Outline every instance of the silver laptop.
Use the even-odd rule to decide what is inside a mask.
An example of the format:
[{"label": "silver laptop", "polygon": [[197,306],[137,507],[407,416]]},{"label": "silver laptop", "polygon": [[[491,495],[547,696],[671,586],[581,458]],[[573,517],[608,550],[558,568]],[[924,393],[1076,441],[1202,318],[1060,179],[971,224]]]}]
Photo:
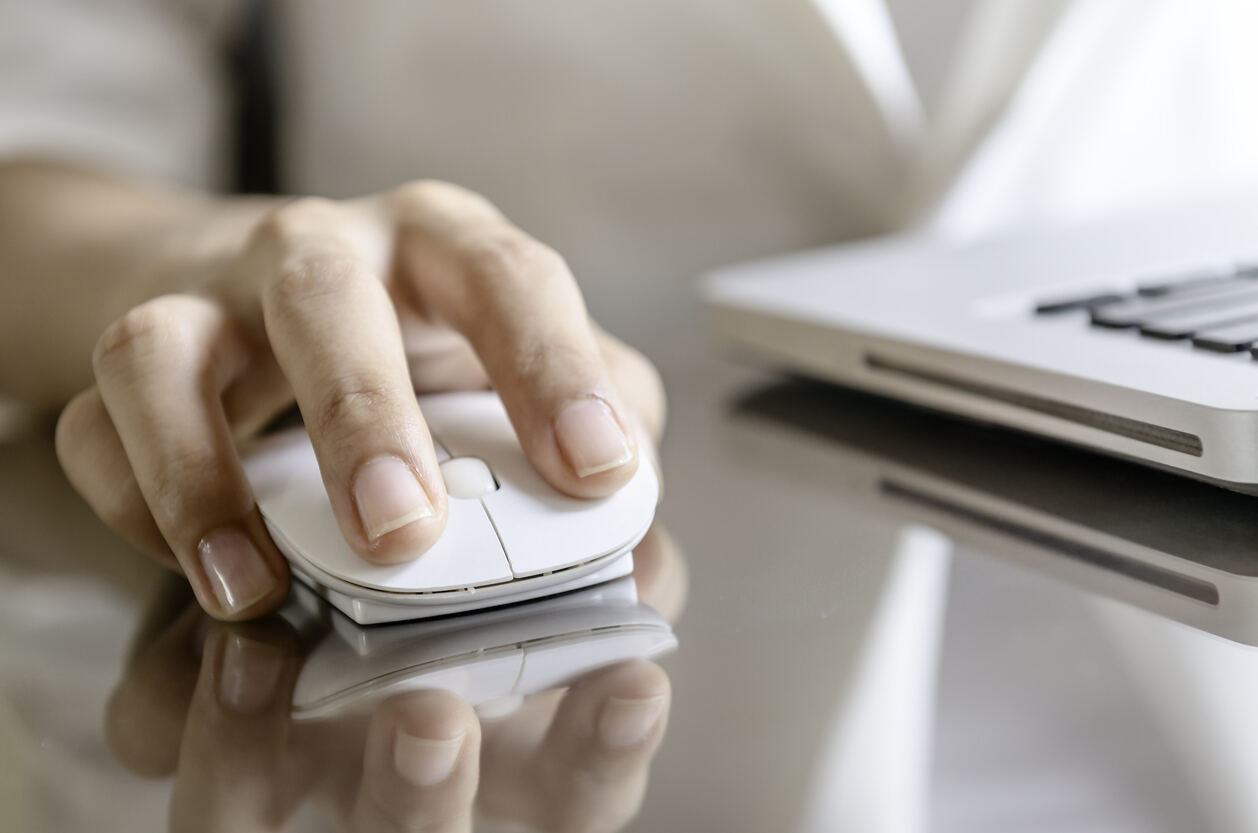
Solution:
[{"label": "silver laptop", "polygon": [[994,422],[1249,491],[1258,489],[1258,212],[1258,193],[1071,228],[1033,231],[960,245],[922,236],[888,238],[731,267],[707,277],[703,290],[713,329],[726,344],[782,368],[985,421]]}]

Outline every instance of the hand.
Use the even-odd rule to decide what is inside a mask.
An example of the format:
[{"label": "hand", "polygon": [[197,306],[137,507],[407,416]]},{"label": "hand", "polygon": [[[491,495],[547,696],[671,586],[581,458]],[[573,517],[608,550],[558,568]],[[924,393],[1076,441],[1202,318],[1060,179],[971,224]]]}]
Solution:
[{"label": "hand", "polygon": [[70,402],[57,425],[57,452],[72,483],[104,521],[133,543],[185,574],[201,606],[217,619],[245,620],[275,609],[287,595],[288,566],[268,536],[238,459],[236,444],[296,402],[303,415],[341,531],[355,552],[375,564],[412,559],[433,545],[444,529],[448,501],[416,393],[492,386],[500,394],[527,455],[541,475],[558,490],[581,498],[607,495],[627,482],[663,427],[663,394],[656,372],[642,356],[602,331],[589,319],[574,278],[559,255],[518,230],[482,198],[455,186],[424,182],[349,203],[302,199],[275,208],[254,224],[243,245],[220,259],[197,256],[209,243],[190,239],[163,256],[166,270],[187,285],[187,291],[157,297],[131,309],[102,333],[92,357],[96,384]]},{"label": "hand", "polygon": [[[638,659],[593,671],[567,688],[529,697],[517,711],[504,718],[480,720],[466,703],[449,692],[430,690],[390,697],[369,716],[295,722],[290,719],[292,691],[301,669],[304,653],[297,634],[278,616],[245,625],[215,624],[196,605],[156,605],[142,627],[106,713],[106,738],[113,755],[130,770],[147,777],[174,776],[170,818],[172,831],[214,830],[257,831],[285,829],[304,802],[319,804],[343,829],[361,832],[408,830],[468,830],[475,815],[512,829],[612,831],[630,823],[642,801],[650,765],[663,736],[671,699],[668,678],[658,666]],[[662,530],[652,529],[637,552],[635,576],[641,598],[671,619],[681,612],[686,592],[685,564],[680,552]]]}]

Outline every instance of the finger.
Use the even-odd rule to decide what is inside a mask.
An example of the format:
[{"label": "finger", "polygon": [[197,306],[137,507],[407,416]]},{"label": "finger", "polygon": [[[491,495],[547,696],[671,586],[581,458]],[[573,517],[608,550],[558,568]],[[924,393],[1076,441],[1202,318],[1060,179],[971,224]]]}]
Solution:
[{"label": "finger", "polygon": [[107,703],[105,718],[105,741],[117,761],[133,773],[147,777],[167,776],[175,770],[185,723],[201,665],[200,645],[196,643],[199,628],[208,620],[204,612],[187,596],[185,583],[185,594],[179,615],[172,621],[163,622],[160,632],[149,635],[137,648]]},{"label": "finger", "polygon": [[94,363],[100,394],[153,519],[182,568],[204,610],[221,619],[242,619],[275,609],[288,593],[288,566],[267,535],[237,455],[219,397],[224,387],[239,373],[248,357],[223,312],[207,300],[186,296],[166,296],[137,307],[105,331],[96,348]]},{"label": "finger", "polygon": [[[468,341],[460,335],[451,331],[433,332],[429,325],[409,338],[404,334],[412,381],[418,394],[457,390],[475,390],[489,387],[490,383],[483,366]],[[595,325],[595,333],[601,354],[611,376],[614,385],[631,414],[641,426],[643,436],[656,445],[661,439],[666,417],[666,399],[663,385],[656,368],[639,352]]]},{"label": "finger", "polygon": [[663,384],[656,369],[642,354],[600,329],[597,333],[601,351],[617,390],[621,392],[632,416],[638,448],[653,468],[660,486],[657,503],[663,500],[663,472],[658,450],[663,435],[666,413],[666,400]]},{"label": "finger", "polygon": [[638,454],[631,418],[611,380],[574,277],[558,254],[516,229],[482,199],[453,186],[425,183],[395,193],[392,198],[400,219],[400,257],[415,282],[413,302],[424,312],[448,321],[471,342],[508,411],[523,448],[537,470],[557,489],[586,498],[607,495],[627,482],[637,468]]},{"label": "finger", "polygon": [[643,660],[633,660],[592,673],[571,686],[540,745],[528,757],[486,749],[482,801],[496,818],[518,818],[539,829],[617,829],[636,812],[645,790],[649,765],[663,735],[671,696],[668,678],[658,666]]},{"label": "finger", "polygon": [[296,637],[283,621],[274,618],[244,627],[216,624],[206,638],[200,675],[187,717],[176,782],[171,797],[172,829],[192,831],[228,831],[280,829],[296,798],[286,794],[284,761],[293,688],[301,665]]},{"label": "finger", "polygon": [[650,762],[664,734],[671,697],[669,680],[661,668],[645,660],[632,660],[583,678],[571,687],[535,760],[545,793],[557,799],[550,803],[550,827],[560,829],[586,829],[597,820],[600,826],[616,830],[636,813],[645,792]]},{"label": "finger", "polygon": [[255,351],[248,371],[231,383],[222,395],[223,409],[234,436],[239,439],[253,437],[264,430],[293,406],[293,397],[286,378],[270,350]]},{"label": "finger", "polygon": [[647,435],[654,444],[658,444],[662,438],[666,419],[666,399],[664,387],[657,370],[641,353],[598,327],[596,335],[601,353],[616,387],[629,409],[640,421]]},{"label": "finger", "polygon": [[479,774],[480,730],[474,712],[466,702],[448,691],[421,691],[392,698],[384,702],[370,723],[366,744],[362,781],[353,814],[355,830],[366,832],[413,830],[438,831],[470,831]]},{"label": "finger", "polygon": [[433,545],[444,528],[448,506],[432,440],[416,401],[395,312],[386,289],[358,246],[341,234],[342,212],[330,203],[302,201],[283,208],[259,228],[252,246],[270,256],[258,258],[269,274],[262,297],[266,333],[295,394],[312,441],[331,502],[346,540],[361,557],[380,564],[412,559]]},{"label": "finger", "polygon": [[134,546],[170,568],[179,569],[175,558],[155,522],[137,482],[121,442],[97,389],[93,386],[70,401],[59,417],[56,432],[56,450],[61,465],[71,484],[106,525]]},{"label": "finger", "polygon": [[435,330],[429,325],[423,325],[421,333],[414,333],[409,339],[404,331],[404,341],[409,362],[411,379],[417,393],[421,394],[465,390],[482,390],[490,388],[490,381],[480,361],[471,346],[463,336],[451,330]]},{"label": "finger", "polygon": [[675,624],[685,606],[688,594],[688,570],[684,555],[674,539],[665,529],[657,524],[652,526],[644,537],[634,549],[634,577],[640,600],[654,609],[670,622]]}]

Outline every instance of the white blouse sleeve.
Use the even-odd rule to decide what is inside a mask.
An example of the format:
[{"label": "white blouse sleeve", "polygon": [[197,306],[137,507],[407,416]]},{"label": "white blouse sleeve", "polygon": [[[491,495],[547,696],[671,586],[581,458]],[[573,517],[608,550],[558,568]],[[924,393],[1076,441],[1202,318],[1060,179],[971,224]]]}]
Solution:
[{"label": "white blouse sleeve", "polygon": [[65,161],[204,188],[220,187],[225,179],[228,126],[221,36],[229,27],[234,3],[193,0],[0,0],[0,158],[27,157]]}]

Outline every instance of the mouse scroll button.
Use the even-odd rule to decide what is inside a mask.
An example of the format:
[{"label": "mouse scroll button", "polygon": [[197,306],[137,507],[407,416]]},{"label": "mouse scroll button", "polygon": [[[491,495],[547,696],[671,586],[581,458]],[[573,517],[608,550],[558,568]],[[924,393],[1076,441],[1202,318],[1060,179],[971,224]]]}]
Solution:
[{"label": "mouse scroll button", "polygon": [[499,486],[488,466],[483,460],[473,457],[456,457],[440,464],[440,468],[449,496],[458,499],[477,499],[496,491]]},{"label": "mouse scroll button", "polygon": [[516,694],[510,694],[486,701],[475,706],[476,715],[483,721],[501,720],[517,712],[524,702],[523,696]]}]

